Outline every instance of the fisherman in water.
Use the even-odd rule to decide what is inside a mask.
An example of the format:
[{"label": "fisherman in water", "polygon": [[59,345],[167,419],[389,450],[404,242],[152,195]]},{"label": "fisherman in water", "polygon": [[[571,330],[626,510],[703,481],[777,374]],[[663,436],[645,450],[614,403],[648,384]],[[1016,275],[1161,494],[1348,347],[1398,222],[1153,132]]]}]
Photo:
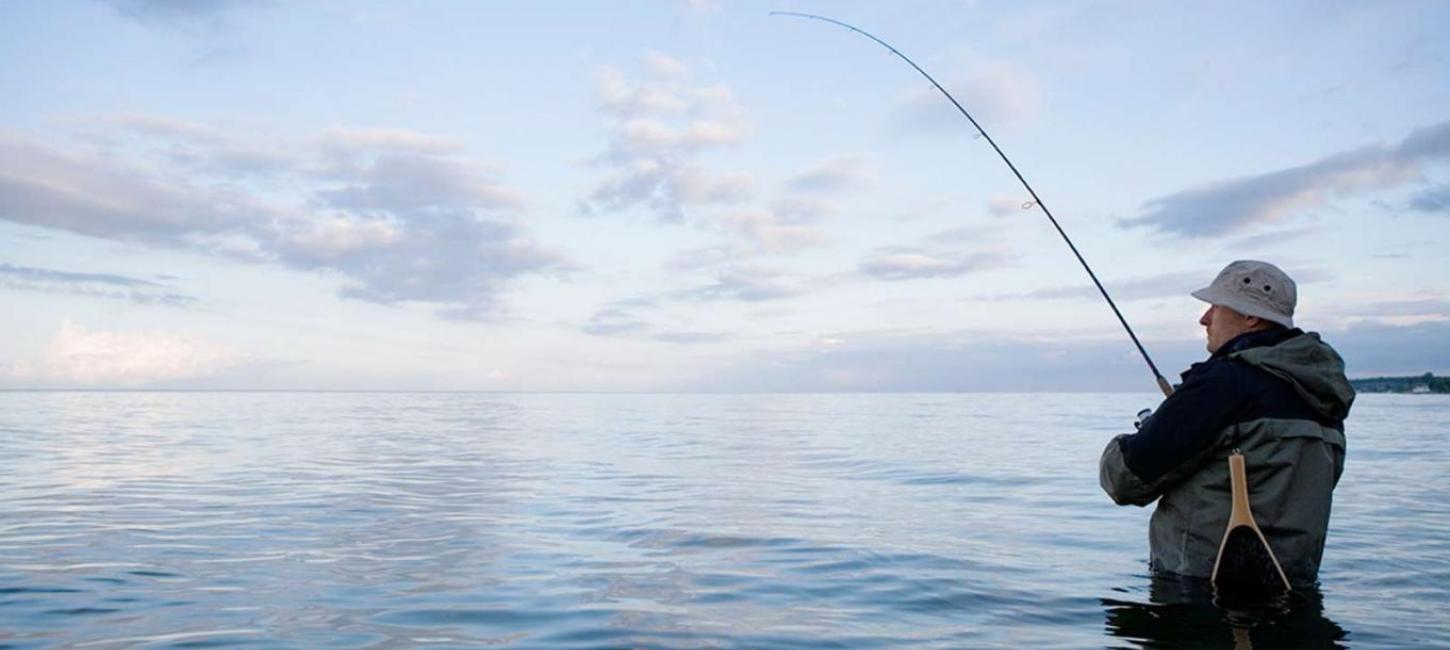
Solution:
[{"label": "fisherman in water", "polygon": [[1209,358],[1182,373],[1183,383],[1150,415],[1140,421],[1138,433],[1117,436],[1107,445],[1100,463],[1100,485],[1117,504],[1144,506],[1158,500],[1150,525],[1150,562],[1154,572],[1210,578],[1232,507],[1227,457],[1236,449],[1245,455],[1252,512],[1289,581],[1296,587],[1314,584],[1322,557],[1331,507],[1331,494],[1342,472],[1346,445],[1343,424],[1354,398],[1341,357],[1316,334],[1295,328],[1296,285],[1284,272],[1267,262],[1235,261],[1222,270],[1209,286],[1191,294],[1210,305],[1199,321],[1206,329]]}]

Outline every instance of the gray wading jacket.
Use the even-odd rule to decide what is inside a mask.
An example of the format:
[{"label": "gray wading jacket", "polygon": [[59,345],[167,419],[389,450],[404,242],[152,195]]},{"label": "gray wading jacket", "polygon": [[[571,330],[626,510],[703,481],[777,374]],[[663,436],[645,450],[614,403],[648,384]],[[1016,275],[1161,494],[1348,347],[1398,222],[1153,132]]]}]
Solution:
[{"label": "gray wading jacket", "polygon": [[1151,565],[1155,571],[1209,578],[1231,509],[1231,501],[1227,457],[1237,448],[1245,454],[1252,512],[1289,579],[1297,586],[1315,583],[1323,551],[1331,506],[1331,494],[1342,472],[1346,445],[1343,424],[1354,398],[1340,356],[1316,334],[1291,328],[1247,333],[1225,344],[1217,353],[1183,373],[1183,383],[1143,425],[1138,433],[1118,436],[1107,445],[1100,462],[1100,483],[1116,504],[1144,506],[1157,500],[1149,531]]}]

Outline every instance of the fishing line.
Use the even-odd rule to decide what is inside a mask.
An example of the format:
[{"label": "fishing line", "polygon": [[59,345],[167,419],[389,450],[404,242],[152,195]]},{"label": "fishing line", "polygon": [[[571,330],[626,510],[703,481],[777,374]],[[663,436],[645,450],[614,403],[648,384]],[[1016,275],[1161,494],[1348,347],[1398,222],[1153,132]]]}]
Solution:
[{"label": "fishing line", "polygon": [[985,139],[1004,162],[1031,196],[1033,200],[1022,204],[1023,210],[1039,206],[1085,270],[1124,328],[1154,375],[1160,389],[1166,397],[1174,392],[1170,383],[1163,377],[1120,311],[1098,278],[1048,208],[1016,167],[986,131],[952,95],[928,73],[912,60],[894,47],[876,36],[849,24],[833,19],[817,15],[784,11],[773,11],[769,14],[819,20],[846,28],[876,42],[907,63],[924,77],[954,105],[959,112],[969,120],[977,132],[974,138]]}]

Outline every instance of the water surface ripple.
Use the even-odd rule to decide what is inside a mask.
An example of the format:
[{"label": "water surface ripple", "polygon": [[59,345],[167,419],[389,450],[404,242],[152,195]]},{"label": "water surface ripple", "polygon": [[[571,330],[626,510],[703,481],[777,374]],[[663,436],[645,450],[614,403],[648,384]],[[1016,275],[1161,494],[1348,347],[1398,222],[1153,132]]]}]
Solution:
[{"label": "water surface ripple", "polygon": [[0,392],[0,648],[396,648],[401,647],[682,648],[1234,647],[1247,641],[1265,647],[1450,647],[1450,435],[1450,399],[1414,396],[1363,396],[1349,422],[1350,458],[1336,501],[1320,591],[1303,594],[1290,614],[1236,633],[1197,585],[1151,579],[1145,571],[1147,510],[1113,507],[1097,486],[1096,462],[1104,442],[1153,399],[1146,395],[541,395],[348,393]]}]

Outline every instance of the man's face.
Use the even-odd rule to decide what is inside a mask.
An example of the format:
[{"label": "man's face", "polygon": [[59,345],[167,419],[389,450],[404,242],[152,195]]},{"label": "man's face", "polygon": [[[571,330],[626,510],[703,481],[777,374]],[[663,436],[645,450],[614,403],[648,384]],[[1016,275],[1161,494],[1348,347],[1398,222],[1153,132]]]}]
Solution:
[{"label": "man's face", "polygon": [[1251,331],[1257,327],[1259,319],[1245,316],[1231,309],[1218,305],[1210,305],[1198,322],[1206,328],[1207,342],[1206,346],[1210,354],[1215,353],[1227,342],[1244,333]]}]

